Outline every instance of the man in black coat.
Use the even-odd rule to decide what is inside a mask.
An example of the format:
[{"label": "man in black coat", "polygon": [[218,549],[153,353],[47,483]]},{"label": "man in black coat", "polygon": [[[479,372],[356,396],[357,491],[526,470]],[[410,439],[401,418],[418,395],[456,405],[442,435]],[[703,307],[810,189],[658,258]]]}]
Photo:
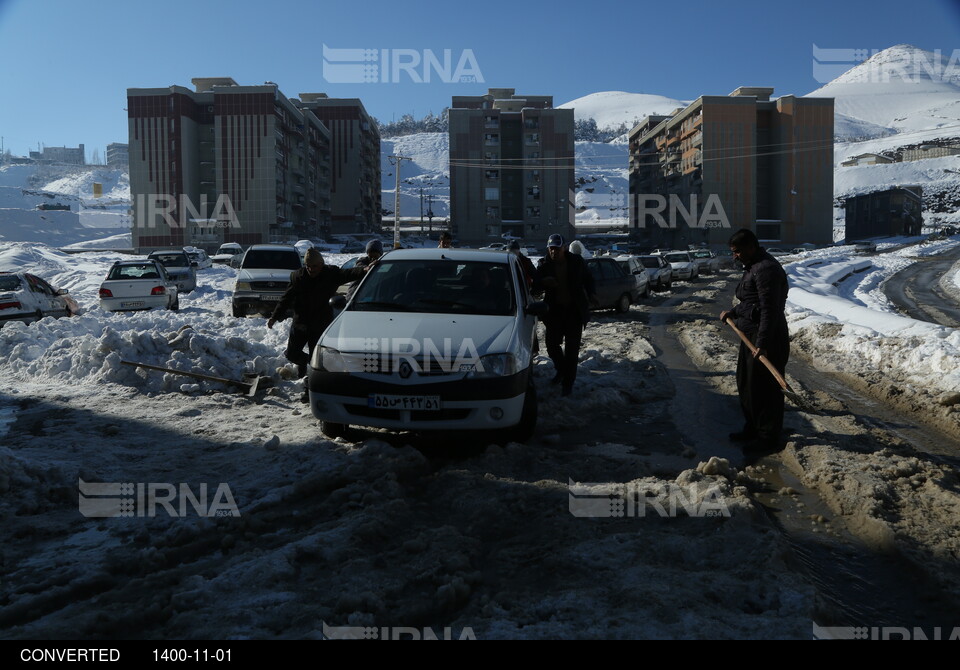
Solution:
[{"label": "man in black coat", "polygon": [[548,255],[538,263],[534,292],[545,290],[545,300],[549,306],[549,312],[542,318],[545,328],[545,341],[548,354],[554,363],[556,371],[553,383],[562,385],[562,396],[570,395],[576,375],[583,330],[588,320],[589,304],[596,300],[593,278],[583,258],[566,251],[562,237],[555,233],[549,237],[547,247]]},{"label": "man in black coat", "polygon": [[784,398],[781,388],[774,377],[759,360],[760,355],[766,356],[782,375],[789,356],[789,335],[785,314],[788,285],[786,274],[778,261],[761,247],[754,233],[748,229],[742,229],[730,236],[729,245],[734,257],[744,265],[744,273],[735,293],[739,302],[734,308],[719,315],[722,322],[731,317],[737,326],[757,348],[757,354],[752,354],[747,346],[741,342],[737,368],[737,385],[745,421],[743,429],[730,435],[731,440],[744,442],[744,451],[775,451],[781,448],[781,434],[783,426]]},{"label": "man in black coat", "polygon": [[[333,319],[333,311],[328,300],[335,295],[339,286],[362,277],[366,271],[367,267],[356,267],[348,270],[326,265],[320,252],[315,248],[309,248],[305,255],[305,267],[291,273],[291,282],[267,323],[268,328],[272,329],[276,322],[285,320],[288,310],[292,309],[294,315],[285,355],[288,360],[297,365],[299,378],[305,377],[310,357],[323,332]],[[303,351],[305,344],[308,348],[308,354]]]}]

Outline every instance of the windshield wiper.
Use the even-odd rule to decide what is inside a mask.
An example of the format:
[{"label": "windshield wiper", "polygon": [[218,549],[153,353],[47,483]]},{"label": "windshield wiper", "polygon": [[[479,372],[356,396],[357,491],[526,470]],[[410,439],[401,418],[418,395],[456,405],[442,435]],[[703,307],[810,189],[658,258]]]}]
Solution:
[{"label": "windshield wiper", "polygon": [[412,311],[410,307],[399,303],[384,301],[363,301],[359,302],[355,302],[353,305],[356,309],[360,310],[368,308],[372,308],[381,311]]}]

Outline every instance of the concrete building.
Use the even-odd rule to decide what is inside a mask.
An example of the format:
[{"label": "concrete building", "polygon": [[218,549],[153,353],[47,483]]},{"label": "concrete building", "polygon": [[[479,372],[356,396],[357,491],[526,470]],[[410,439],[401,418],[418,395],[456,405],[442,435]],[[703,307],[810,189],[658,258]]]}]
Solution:
[{"label": "concrete building", "polygon": [[370,117],[359,99],[333,99],[322,93],[301,93],[298,100],[292,100],[298,108],[309,111],[329,129],[331,136],[331,232],[336,234],[345,233],[380,233],[382,215],[380,137],[376,121]]},{"label": "concrete building", "polygon": [[936,158],[960,155],[960,146],[940,145],[931,144],[929,145],[922,145],[916,148],[906,149],[902,150],[902,161],[912,161],[921,160],[929,158]]},{"label": "concrete building", "polygon": [[845,237],[848,242],[878,237],[895,236],[916,236],[921,234],[922,222],[922,186],[903,186],[847,198],[845,202]]},{"label": "concrete building", "polygon": [[107,145],[106,154],[107,165],[111,167],[121,168],[129,165],[129,145],[125,143],[111,143]]},{"label": "concrete building", "polygon": [[75,165],[85,165],[85,148],[84,144],[80,144],[78,148],[62,147],[50,147],[44,146],[41,151],[34,152],[34,151],[29,152],[29,157],[34,160],[52,163],[68,164]]},{"label": "concrete building", "polygon": [[245,245],[260,243],[286,243],[330,232],[330,132],[313,114],[298,108],[271,82],[255,86],[241,86],[229,78],[195,78],[193,91],[179,86],[149,89],[128,89],[130,180],[134,211],[133,246],[139,250],[190,245],[211,249],[226,241]]},{"label": "concrete building", "polygon": [[648,117],[630,131],[630,216],[631,236],[645,246],[685,248],[691,243],[724,246],[734,230],[749,227],[763,241],[797,245],[805,242],[823,244],[832,243],[833,159],[833,99],[784,96],[771,101],[772,88],[742,87],[727,96],[704,96],[667,116]]},{"label": "concrete building", "polygon": [[483,96],[454,96],[449,112],[450,204],[452,234],[463,244],[474,246],[498,240],[505,234],[523,238],[536,247],[542,247],[552,232],[573,238],[574,174],[574,109],[553,109],[553,96],[516,96],[515,89],[491,89]]},{"label": "concrete building", "polygon": [[843,167],[868,165],[889,164],[895,162],[893,158],[880,154],[868,153],[856,155],[851,157],[840,164]]}]

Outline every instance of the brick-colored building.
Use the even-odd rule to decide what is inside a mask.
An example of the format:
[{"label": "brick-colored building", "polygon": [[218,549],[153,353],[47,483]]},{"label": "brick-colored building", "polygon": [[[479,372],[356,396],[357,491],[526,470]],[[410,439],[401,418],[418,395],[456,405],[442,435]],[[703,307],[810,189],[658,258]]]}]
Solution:
[{"label": "brick-colored building", "polygon": [[849,243],[861,239],[889,236],[917,236],[921,234],[922,224],[922,187],[914,185],[888,189],[851,197],[845,200],[845,238]]},{"label": "brick-colored building", "polygon": [[190,245],[212,248],[226,241],[246,245],[271,242],[290,242],[330,232],[330,132],[313,114],[299,110],[273,83],[242,87],[230,78],[195,78],[193,91],[179,86],[149,89],[128,89],[130,185],[134,208],[133,246],[139,250]]},{"label": "brick-colored building", "polygon": [[450,200],[451,226],[460,243],[473,246],[498,240],[505,234],[526,239],[528,244],[541,247],[552,232],[571,237],[573,232],[574,142],[574,111],[570,109],[554,109],[552,96],[515,95],[515,89],[491,89],[483,96],[454,96],[449,112]]},{"label": "brick-colored building", "polygon": [[685,248],[690,244],[724,245],[732,232],[743,227],[753,230],[761,240],[786,244],[832,243],[833,159],[833,99],[784,96],[771,101],[772,88],[742,87],[727,96],[704,96],[670,115],[649,117],[630,131],[630,223],[634,237],[649,247]]}]

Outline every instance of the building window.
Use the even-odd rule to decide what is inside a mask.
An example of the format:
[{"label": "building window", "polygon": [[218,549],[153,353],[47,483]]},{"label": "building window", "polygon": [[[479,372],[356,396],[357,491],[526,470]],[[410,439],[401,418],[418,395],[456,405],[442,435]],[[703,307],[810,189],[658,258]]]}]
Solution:
[{"label": "building window", "polygon": [[499,188],[495,187],[489,187],[484,189],[485,195],[485,200],[499,200]]},{"label": "building window", "polygon": [[529,129],[535,129],[539,128],[539,117],[529,117],[524,120],[524,128]]},{"label": "building window", "polygon": [[529,218],[536,218],[540,217],[540,207],[526,207],[526,216]]},{"label": "building window", "polygon": [[488,115],[484,117],[485,125],[486,128],[499,128],[499,120],[497,116]]},{"label": "building window", "polygon": [[540,170],[534,170],[530,171],[531,181],[538,183],[540,182]]},{"label": "building window", "polygon": [[485,152],[484,157],[485,161],[494,162],[498,161],[499,157],[497,153],[493,152]]},{"label": "building window", "polygon": [[485,178],[488,180],[499,180],[499,170],[485,170]]},{"label": "building window", "polygon": [[539,145],[540,139],[538,133],[531,133],[526,135],[526,142],[527,146],[535,146]]},{"label": "building window", "polygon": [[540,198],[540,188],[536,186],[531,186],[533,187],[528,187],[527,192],[528,199],[539,200]]},{"label": "building window", "polygon": [[486,217],[490,219],[499,219],[499,207],[486,207]]},{"label": "building window", "polygon": [[489,133],[484,135],[485,144],[489,146],[494,146],[499,145],[499,136],[500,135],[496,134]]}]

